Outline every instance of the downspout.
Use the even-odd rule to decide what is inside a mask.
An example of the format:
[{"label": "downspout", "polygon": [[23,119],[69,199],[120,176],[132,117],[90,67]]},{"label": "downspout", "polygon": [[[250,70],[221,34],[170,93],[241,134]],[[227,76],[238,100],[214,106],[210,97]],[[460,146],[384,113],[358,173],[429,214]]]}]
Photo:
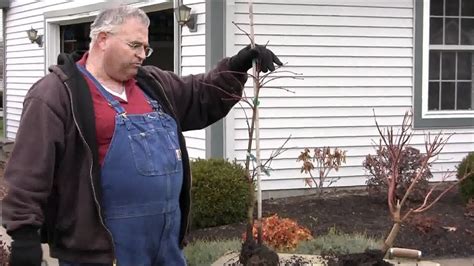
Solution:
[{"label": "downspout", "polygon": [[[225,7],[226,7],[224,0],[205,0],[205,37],[205,66],[206,72],[214,68],[217,64],[225,55],[225,49],[226,45],[225,40],[225,32],[226,22],[225,17],[226,11]],[[225,140],[224,141],[225,118],[218,121],[207,128],[206,129],[205,144],[206,142],[206,158],[225,158],[224,150]]]},{"label": "downspout", "polygon": [[2,74],[2,83],[3,88],[2,95],[2,115],[3,131],[2,133],[4,138],[6,139],[6,132],[7,134],[6,127],[7,123],[6,122],[5,109],[6,111],[6,89],[7,91],[6,82],[6,34],[5,30],[6,20],[6,16],[8,8],[8,6],[4,7],[3,5],[2,7],[2,42],[1,44],[3,49],[2,54],[2,63],[3,67]]},{"label": "downspout", "polygon": [[[182,38],[182,30],[180,25],[178,24],[176,19],[174,19],[174,27],[173,25],[174,31],[174,73],[178,75],[179,76],[181,76],[182,72],[181,48]],[[179,5],[179,0],[173,0],[173,12]]]}]

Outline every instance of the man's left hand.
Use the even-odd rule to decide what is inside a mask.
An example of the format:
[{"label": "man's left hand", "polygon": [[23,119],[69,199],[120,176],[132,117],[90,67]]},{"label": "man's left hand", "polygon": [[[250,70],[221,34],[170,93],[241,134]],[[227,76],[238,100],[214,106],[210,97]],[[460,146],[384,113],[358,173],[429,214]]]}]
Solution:
[{"label": "man's left hand", "polygon": [[229,67],[231,71],[242,72],[247,72],[252,66],[252,62],[255,58],[257,60],[257,64],[259,68],[259,71],[266,72],[275,70],[274,64],[279,66],[284,65],[275,54],[265,46],[260,45],[256,44],[254,48],[249,45],[244,48],[231,58],[229,63]]}]

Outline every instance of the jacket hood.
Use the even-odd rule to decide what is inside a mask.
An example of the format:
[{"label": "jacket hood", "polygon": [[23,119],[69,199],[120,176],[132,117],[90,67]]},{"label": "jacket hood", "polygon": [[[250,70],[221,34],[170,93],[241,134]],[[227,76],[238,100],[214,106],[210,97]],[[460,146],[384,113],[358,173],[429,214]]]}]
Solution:
[{"label": "jacket hood", "polygon": [[69,78],[75,74],[73,71],[74,71],[74,67],[73,67],[76,61],[78,61],[81,57],[80,53],[76,53],[70,54],[62,53],[58,55],[57,61],[57,65],[52,65],[48,68],[49,72],[56,74],[61,80],[61,81],[66,82]]}]

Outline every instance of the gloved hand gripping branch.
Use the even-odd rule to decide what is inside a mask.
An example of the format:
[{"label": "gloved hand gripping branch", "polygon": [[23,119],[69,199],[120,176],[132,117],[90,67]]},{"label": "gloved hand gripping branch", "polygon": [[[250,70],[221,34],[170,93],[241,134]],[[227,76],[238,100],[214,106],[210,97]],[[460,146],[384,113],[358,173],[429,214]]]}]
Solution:
[{"label": "gloved hand gripping branch", "polygon": [[252,62],[255,58],[257,61],[258,70],[263,72],[274,71],[275,69],[275,65],[282,66],[283,64],[275,54],[265,46],[260,45],[256,44],[254,48],[248,45],[231,58],[229,63],[229,67],[231,71],[240,72],[246,73],[252,66]]}]

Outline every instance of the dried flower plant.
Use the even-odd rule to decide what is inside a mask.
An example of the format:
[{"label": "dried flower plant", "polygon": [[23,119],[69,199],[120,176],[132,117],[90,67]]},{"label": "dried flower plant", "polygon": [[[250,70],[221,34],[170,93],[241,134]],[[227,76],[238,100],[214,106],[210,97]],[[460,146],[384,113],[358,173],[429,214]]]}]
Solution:
[{"label": "dried flower plant", "polygon": [[[318,191],[318,195],[321,196],[323,190],[324,184],[327,180],[329,173],[333,170],[337,172],[342,164],[346,163],[346,151],[338,148],[323,147],[323,148],[318,147],[313,150],[313,155],[311,155],[311,151],[309,148],[305,148],[303,152],[301,152],[297,159],[297,162],[302,161],[303,163],[300,171],[310,175],[310,177],[305,179],[305,184],[311,187],[315,187]],[[328,187],[339,180],[339,178],[332,178],[326,187]],[[314,175],[313,172],[316,168],[317,176]]]}]

